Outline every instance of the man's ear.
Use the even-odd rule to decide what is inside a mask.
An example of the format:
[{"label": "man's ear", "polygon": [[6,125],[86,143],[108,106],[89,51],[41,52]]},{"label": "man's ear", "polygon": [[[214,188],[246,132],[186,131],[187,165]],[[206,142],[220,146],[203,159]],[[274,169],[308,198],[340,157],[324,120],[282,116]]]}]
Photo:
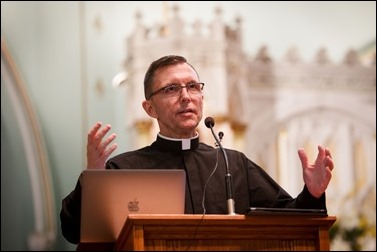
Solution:
[{"label": "man's ear", "polygon": [[149,116],[153,118],[156,118],[157,120],[157,115],[156,111],[150,101],[146,100],[145,99],[142,103],[142,105],[144,109]]}]

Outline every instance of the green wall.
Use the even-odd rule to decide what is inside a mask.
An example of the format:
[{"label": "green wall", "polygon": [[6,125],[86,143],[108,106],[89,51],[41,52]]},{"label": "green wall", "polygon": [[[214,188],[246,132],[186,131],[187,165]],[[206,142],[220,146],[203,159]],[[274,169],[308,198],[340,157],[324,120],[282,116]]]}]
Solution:
[{"label": "green wall", "polygon": [[[52,183],[55,200],[56,242],[53,247],[54,250],[74,250],[75,246],[65,241],[61,234],[59,216],[61,201],[73,188],[80,173],[86,164],[85,156],[86,134],[91,125],[98,120],[114,125],[113,129],[118,135],[118,142],[122,142],[123,149],[128,145],[123,119],[125,94],[111,86],[111,78],[121,70],[121,65],[109,50],[114,37],[112,29],[108,29],[100,34],[97,33],[92,21],[98,7],[95,2],[35,2],[1,1],[1,35],[11,53],[39,122],[47,151],[48,162],[51,170]],[[2,75],[1,83],[1,206],[1,250],[27,250],[27,239],[35,227],[30,178],[19,127]],[[105,9],[101,9],[105,17],[111,22],[112,3],[109,3]],[[102,92],[98,92],[99,81],[102,85]]]}]

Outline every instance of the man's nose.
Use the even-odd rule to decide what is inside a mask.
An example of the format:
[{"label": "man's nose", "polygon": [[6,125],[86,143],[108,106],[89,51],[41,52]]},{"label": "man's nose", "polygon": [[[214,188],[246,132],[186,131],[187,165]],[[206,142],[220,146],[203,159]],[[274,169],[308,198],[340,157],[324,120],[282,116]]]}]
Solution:
[{"label": "man's nose", "polygon": [[187,86],[183,86],[180,91],[180,95],[182,96],[186,96],[184,95],[189,96],[189,92],[188,91]]},{"label": "man's nose", "polygon": [[180,95],[181,99],[183,98],[187,99],[191,99],[190,95],[187,88],[186,87],[182,87],[180,91]]}]

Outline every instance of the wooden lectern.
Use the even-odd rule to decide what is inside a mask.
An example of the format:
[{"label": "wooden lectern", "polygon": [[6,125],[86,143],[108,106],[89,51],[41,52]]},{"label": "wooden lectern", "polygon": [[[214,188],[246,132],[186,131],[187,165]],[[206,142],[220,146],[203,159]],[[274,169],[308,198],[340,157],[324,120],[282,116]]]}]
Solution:
[{"label": "wooden lectern", "polygon": [[337,218],[332,216],[304,215],[289,215],[285,214],[281,215],[252,215],[248,216],[242,215],[155,215],[129,215],[112,249],[117,251],[124,250],[161,250],[165,251],[172,250],[205,250],[215,251],[226,250],[230,251],[243,250],[250,251],[259,250],[278,251],[276,250],[319,251],[330,251],[329,230]]},{"label": "wooden lectern", "polygon": [[129,215],[115,243],[80,243],[77,248],[78,251],[112,251],[131,250],[140,251],[155,250],[166,251],[170,250],[229,251],[245,250],[250,251],[258,250],[277,251],[330,251],[329,230],[336,220],[335,216],[301,215],[278,214],[238,215],[180,215],[137,214]]}]

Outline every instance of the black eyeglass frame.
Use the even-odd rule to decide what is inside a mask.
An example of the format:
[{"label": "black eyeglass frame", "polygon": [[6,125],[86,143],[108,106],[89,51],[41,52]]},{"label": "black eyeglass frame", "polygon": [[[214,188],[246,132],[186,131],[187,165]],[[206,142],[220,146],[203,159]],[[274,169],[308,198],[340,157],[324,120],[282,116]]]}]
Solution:
[{"label": "black eyeglass frame", "polygon": [[188,88],[188,86],[195,84],[195,85],[199,84],[201,86],[199,90],[203,90],[205,84],[201,82],[196,83],[195,81],[195,83],[191,83],[184,85],[174,84],[170,84],[163,87],[153,92],[148,96],[147,101],[155,95],[159,93],[163,92],[165,93],[167,89],[174,87],[177,88],[179,87],[180,88],[178,92],[176,93],[180,93],[180,91],[184,88]]}]

